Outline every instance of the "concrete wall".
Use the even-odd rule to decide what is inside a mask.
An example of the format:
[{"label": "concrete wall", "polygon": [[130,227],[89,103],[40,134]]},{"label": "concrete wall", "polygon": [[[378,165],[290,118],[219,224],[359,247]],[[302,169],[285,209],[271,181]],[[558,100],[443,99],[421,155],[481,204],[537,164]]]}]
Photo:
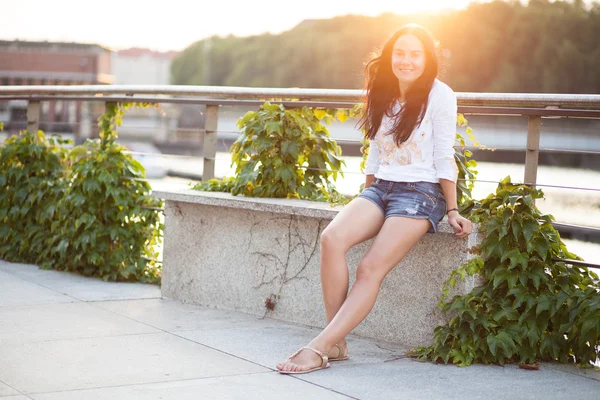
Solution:
[{"label": "concrete wall", "polygon": [[[166,220],[162,292],[163,296],[198,305],[239,311],[322,328],[326,323],[320,284],[319,261],[319,235],[339,210],[322,203],[292,200],[234,197],[228,194],[183,190],[153,193],[157,197],[167,199],[165,212]],[[462,240],[454,236],[449,225],[443,220],[438,233],[427,235],[386,278],[373,311],[354,331],[358,335],[410,345],[424,345],[431,341],[434,327],[443,321],[436,310],[443,281],[447,279],[451,270],[471,257],[465,250],[476,244],[478,234]],[[357,265],[371,241],[353,247],[347,257],[352,285]],[[277,303],[273,311],[267,311],[264,300],[275,295]],[[474,282],[472,278],[458,288],[458,292],[470,291]]]}]

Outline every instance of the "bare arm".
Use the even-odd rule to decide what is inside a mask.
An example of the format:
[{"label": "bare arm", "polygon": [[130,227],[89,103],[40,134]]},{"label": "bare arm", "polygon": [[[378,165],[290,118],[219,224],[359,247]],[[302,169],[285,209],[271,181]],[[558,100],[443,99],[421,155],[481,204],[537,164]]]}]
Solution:
[{"label": "bare arm", "polygon": [[452,209],[457,208],[456,186],[455,182],[450,180],[444,179],[440,179],[439,182],[442,189],[447,206],[447,211]]},{"label": "bare arm", "polygon": [[469,235],[472,231],[472,222],[461,216],[456,209],[457,208],[456,183],[453,181],[445,179],[440,179],[439,182],[442,189],[447,206],[447,210],[454,210],[448,212],[448,222],[456,231],[456,236],[463,238]]},{"label": "bare arm", "polygon": [[365,179],[365,183],[364,188],[366,189],[371,186],[371,185],[375,180],[375,176],[371,174],[367,174]]}]

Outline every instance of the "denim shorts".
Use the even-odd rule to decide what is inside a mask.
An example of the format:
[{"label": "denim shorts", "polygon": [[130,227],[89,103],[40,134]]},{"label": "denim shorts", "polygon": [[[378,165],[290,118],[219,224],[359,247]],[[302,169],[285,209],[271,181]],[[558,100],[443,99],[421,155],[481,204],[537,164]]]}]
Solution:
[{"label": "denim shorts", "polygon": [[431,224],[429,232],[433,233],[437,231],[437,225],[444,216],[446,212],[446,202],[439,183],[423,182],[396,182],[379,179],[377,179],[366,189],[358,196],[369,200],[378,206],[381,210],[385,218],[397,216],[421,219],[428,219]]}]

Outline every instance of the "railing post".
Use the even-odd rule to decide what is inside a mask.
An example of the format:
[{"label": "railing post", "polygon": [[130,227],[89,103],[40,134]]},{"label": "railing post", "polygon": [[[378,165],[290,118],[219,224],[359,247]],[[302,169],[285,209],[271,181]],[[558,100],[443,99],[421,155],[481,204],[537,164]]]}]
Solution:
[{"label": "railing post", "polygon": [[28,101],[27,110],[27,131],[37,134],[40,125],[39,121],[40,117],[40,101]]},{"label": "railing post", "polygon": [[219,106],[217,105],[209,105],[206,107],[205,124],[205,128],[203,144],[203,152],[204,164],[202,176],[202,181],[207,181],[214,178],[215,174],[215,161],[216,155],[217,133]]},{"label": "railing post", "polygon": [[525,164],[524,183],[531,186],[535,186],[537,182],[537,173],[539,154],[539,148],[541,125],[541,116],[528,116],[528,125],[527,142]]},{"label": "railing post", "polygon": [[82,101],[80,108],[80,122],[78,132],[78,143],[75,144],[84,142],[87,139],[92,137],[92,116],[90,108],[90,103],[87,101]]}]

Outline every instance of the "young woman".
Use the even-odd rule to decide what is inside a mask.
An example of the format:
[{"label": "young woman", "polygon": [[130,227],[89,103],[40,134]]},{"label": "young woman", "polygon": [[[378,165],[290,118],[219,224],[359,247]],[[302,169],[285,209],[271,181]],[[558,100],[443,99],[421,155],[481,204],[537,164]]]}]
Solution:
[{"label": "young woman", "polygon": [[[368,314],[374,305],[382,282],[388,273],[427,232],[435,232],[439,221],[447,214],[449,223],[455,230],[457,236],[463,238],[472,232],[472,223],[458,214],[456,192],[457,169],[454,159],[454,146],[456,130],[457,103],[455,94],[447,85],[436,79],[438,68],[435,43],[427,31],[416,25],[407,25],[398,30],[385,44],[379,56],[371,60],[366,66],[367,90],[365,109],[361,122],[371,144],[367,163],[365,190],[339,213],[322,233],[320,243],[322,288],[328,324],[324,330],[305,347],[301,348],[286,361],[277,365],[279,372],[287,374],[305,373],[328,367],[328,362],[348,359],[348,351],[345,338]],[[344,257],[351,247],[375,236],[375,240],[357,267],[356,281],[348,294],[348,268]]]}]

